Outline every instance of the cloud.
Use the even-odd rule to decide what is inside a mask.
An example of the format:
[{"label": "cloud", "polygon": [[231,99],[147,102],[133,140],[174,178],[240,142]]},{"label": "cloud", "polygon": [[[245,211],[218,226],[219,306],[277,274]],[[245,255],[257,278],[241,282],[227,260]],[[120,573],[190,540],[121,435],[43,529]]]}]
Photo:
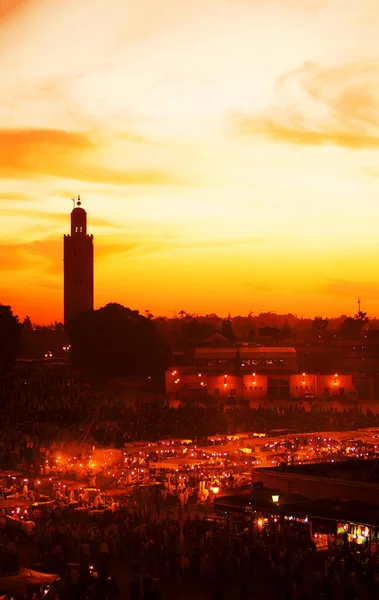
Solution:
[{"label": "cloud", "polygon": [[30,0],[0,0],[0,26],[4,23],[18,12],[27,6],[27,4],[30,4]]},{"label": "cloud", "polygon": [[0,129],[0,177],[11,178],[49,176],[96,183],[106,183],[128,185],[155,185],[180,184],[179,179],[162,170],[149,169],[119,170],[101,166],[94,159],[94,155],[101,146],[99,140],[89,134],[49,129]]},{"label": "cloud", "polygon": [[[48,211],[30,209],[18,208],[17,209],[8,207],[4,208],[0,205],[0,217],[13,217],[17,215],[22,219],[33,219],[39,222],[48,222],[52,224],[56,224],[69,226],[69,217],[68,213],[46,212]],[[102,227],[117,228],[122,227],[120,224],[105,218],[95,217],[91,216],[89,225],[92,227]]]},{"label": "cloud", "polygon": [[299,145],[312,146],[331,145],[353,149],[379,149],[379,136],[363,136],[358,134],[348,133],[343,133],[323,132],[312,130],[300,129],[294,129],[290,127],[285,127],[269,121],[259,123],[246,121],[243,127],[245,133],[261,134],[270,139],[282,143],[286,143]]},{"label": "cloud", "polygon": [[265,137],[281,143],[316,146],[325,144],[354,149],[379,149],[379,59],[368,61],[330,68],[322,68],[313,63],[305,63],[301,68],[286,74],[278,81],[275,89],[277,101],[275,106],[259,114],[239,116],[236,119],[236,128],[239,134],[251,134]]},{"label": "cloud", "polygon": [[0,271],[6,272],[22,270],[28,270],[37,267],[41,268],[41,259],[45,259],[45,264],[44,273],[56,274],[62,270],[63,248],[63,240],[49,239],[37,240],[31,242],[7,244],[0,244],[0,254],[3,258],[0,262]]},{"label": "cloud", "polygon": [[184,240],[178,236],[174,236],[169,233],[165,232],[160,239],[147,241],[143,240],[135,241],[108,243],[102,243],[97,239],[95,251],[95,258],[97,259],[106,257],[110,255],[128,253],[137,256],[160,252],[191,249],[206,249],[230,247],[234,247],[254,244],[258,244],[267,240],[264,236],[255,238],[237,239],[221,239],[202,241]]},{"label": "cloud", "polygon": [[25,194],[14,192],[0,192],[0,204],[2,204],[6,202],[24,202],[32,200],[32,197]]}]

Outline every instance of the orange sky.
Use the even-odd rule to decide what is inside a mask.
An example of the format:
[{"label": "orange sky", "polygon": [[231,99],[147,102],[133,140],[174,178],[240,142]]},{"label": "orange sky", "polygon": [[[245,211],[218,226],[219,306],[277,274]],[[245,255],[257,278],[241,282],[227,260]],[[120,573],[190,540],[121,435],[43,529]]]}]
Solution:
[{"label": "orange sky", "polygon": [[379,16],[378,0],[63,0],[1,0],[0,5],[0,302],[10,304],[21,318],[28,313],[36,323],[63,319],[62,236],[69,231],[70,198],[80,193],[89,217],[89,231],[95,235],[95,305],[114,301],[159,315],[177,312],[240,314],[263,311],[292,312],[301,316],[353,314],[358,296],[369,315],[379,315]]}]

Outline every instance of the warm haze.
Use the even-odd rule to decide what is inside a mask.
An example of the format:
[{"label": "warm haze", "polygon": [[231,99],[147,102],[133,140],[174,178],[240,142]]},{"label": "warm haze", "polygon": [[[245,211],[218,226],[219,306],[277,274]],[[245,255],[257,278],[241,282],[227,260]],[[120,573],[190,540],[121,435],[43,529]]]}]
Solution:
[{"label": "warm haze", "polygon": [[353,314],[358,296],[364,299],[364,308],[370,315],[379,314],[379,4],[375,0],[0,0],[0,202],[1,260],[0,299],[22,317],[28,312],[34,321],[46,323],[63,318],[62,234],[69,232],[70,197],[80,194],[88,214],[88,230],[95,235],[95,306],[114,301],[159,315],[180,311],[242,314],[271,310],[307,316]]}]

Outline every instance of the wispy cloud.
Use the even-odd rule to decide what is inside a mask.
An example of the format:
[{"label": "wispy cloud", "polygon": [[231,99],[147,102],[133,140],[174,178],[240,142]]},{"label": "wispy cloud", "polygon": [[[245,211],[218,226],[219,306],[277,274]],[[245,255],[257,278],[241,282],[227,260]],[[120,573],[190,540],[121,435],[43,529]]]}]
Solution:
[{"label": "wispy cloud", "polygon": [[355,149],[379,149],[379,60],[373,60],[330,68],[322,68],[312,63],[305,63],[301,68],[286,74],[276,83],[276,105],[260,114],[238,116],[236,120],[238,133],[260,135],[281,143],[305,145],[330,145]]},{"label": "wispy cloud", "polygon": [[30,0],[0,0],[0,26],[13,16],[19,11],[24,8],[29,4],[30,4]]},{"label": "wispy cloud", "polygon": [[95,154],[101,147],[100,142],[89,134],[48,129],[21,129],[13,130],[1,129],[0,134],[0,177],[6,178],[17,177],[34,177],[49,176],[96,183],[105,183],[129,185],[169,185],[182,183],[179,178],[160,169],[132,169],[118,170],[102,166],[96,158]]},{"label": "wispy cloud", "polygon": [[111,243],[98,241],[96,251],[96,258],[103,258],[110,255],[128,253],[137,256],[159,252],[192,249],[205,249],[231,247],[259,244],[267,240],[267,236],[258,236],[255,238],[243,238],[204,240],[186,240],[177,236],[173,236],[169,234],[163,234],[161,239],[151,240],[149,239],[132,242],[121,242]]},{"label": "wispy cloud", "polygon": [[55,274],[61,270],[62,258],[62,240],[56,240],[55,238],[22,243],[0,244],[0,254],[3,258],[0,262],[0,271],[6,272],[11,271],[28,270],[37,267],[41,268],[41,261],[44,266],[43,273]]},{"label": "wispy cloud", "polygon": [[[64,223],[67,227],[69,223],[69,217],[67,213],[59,213],[40,210],[20,208],[2,207],[0,203],[0,217],[13,217],[18,214],[23,219],[29,219],[38,221],[38,223],[44,222],[52,224],[63,225]],[[90,221],[91,227],[119,228],[122,226],[115,221],[104,218],[91,216]]]},{"label": "wispy cloud", "polygon": [[19,203],[24,203],[29,201],[33,199],[32,196],[30,196],[26,194],[14,192],[0,192],[0,205],[2,204],[11,203],[13,204],[15,202]]}]

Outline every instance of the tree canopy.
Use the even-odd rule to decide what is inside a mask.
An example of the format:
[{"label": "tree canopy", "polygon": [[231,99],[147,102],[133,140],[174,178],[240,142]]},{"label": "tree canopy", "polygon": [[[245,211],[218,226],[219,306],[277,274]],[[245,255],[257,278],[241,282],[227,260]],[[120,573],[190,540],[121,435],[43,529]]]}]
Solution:
[{"label": "tree canopy", "polygon": [[347,317],[342,324],[340,332],[342,336],[347,337],[352,337],[359,336],[364,328],[368,324],[369,320],[366,312],[359,311],[354,317]]},{"label": "tree canopy", "polygon": [[312,329],[318,331],[324,331],[328,327],[329,321],[327,318],[325,319],[320,316],[317,316],[313,319],[312,324]]},{"label": "tree canopy", "polygon": [[16,359],[18,349],[20,340],[20,335],[22,327],[17,316],[13,314],[11,307],[7,305],[0,304],[0,375],[6,374],[12,367]]},{"label": "tree canopy", "polygon": [[235,340],[235,336],[232,323],[231,318],[229,318],[222,321],[221,332],[223,336],[231,341]]},{"label": "tree canopy", "polygon": [[68,323],[66,328],[71,344],[71,358],[74,364],[79,367],[100,375],[114,377],[141,377],[156,376],[162,374],[169,364],[171,356],[170,347],[162,338],[154,321],[139,314],[138,310],[132,310],[116,303],[111,303],[99,309],[79,315]]}]

